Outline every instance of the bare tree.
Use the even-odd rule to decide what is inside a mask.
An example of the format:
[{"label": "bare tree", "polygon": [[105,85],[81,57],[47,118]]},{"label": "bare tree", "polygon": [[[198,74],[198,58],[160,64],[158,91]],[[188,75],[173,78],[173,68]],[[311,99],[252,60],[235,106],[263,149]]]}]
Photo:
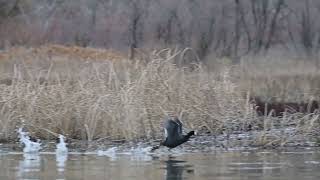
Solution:
[{"label": "bare tree", "polygon": [[265,50],[268,50],[270,47],[272,39],[276,31],[277,19],[282,8],[284,4],[284,0],[278,0],[278,3],[277,1],[275,11],[272,18],[271,23],[269,30],[268,36],[267,38],[267,42],[265,44]]},{"label": "bare tree", "polygon": [[227,56],[236,60],[243,55],[270,51],[275,47],[281,47],[285,50],[291,50],[287,47],[294,46],[296,51],[302,50],[309,54],[316,52],[320,47],[320,25],[315,19],[320,13],[320,1],[314,0],[292,0],[288,1],[284,0],[224,0],[204,0],[200,1],[192,0],[124,0],[120,1],[112,0],[84,0],[74,1],[52,0],[10,0],[0,0],[0,41],[8,41],[12,44],[31,45],[37,45],[45,43],[56,43],[111,47],[121,50],[130,49],[130,58],[134,58],[135,48],[141,48],[192,47],[203,60],[211,53],[220,56]]},{"label": "bare tree", "polygon": [[210,16],[212,17],[208,18],[208,28],[206,31],[202,31],[200,35],[200,38],[198,44],[198,55],[200,59],[204,59],[208,54],[214,40],[214,29],[215,23],[216,21],[214,16]]},{"label": "bare tree", "polygon": [[234,40],[233,57],[234,59],[238,59],[238,55],[239,43],[241,35],[240,36],[241,31],[240,26],[241,17],[240,12],[240,4],[239,0],[235,0],[235,26],[234,30],[235,34],[234,36]]},{"label": "bare tree", "polygon": [[301,40],[302,44],[305,49],[306,53],[310,55],[313,47],[313,37],[312,26],[311,22],[310,11],[309,0],[306,0],[305,3],[305,8],[301,13]]},{"label": "bare tree", "polygon": [[141,2],[139,0],[135,0],[130,3],[131,10],[129,26],[128,30],[129,32],[129,44],[130,50],[129,57],[130,59],[134,59],[135,57],[135,49],[138,48],[138,44],[140,39],[141,41],[141,36],[139,37],[141,31],[142,25],[141,26],[142,16]]}]

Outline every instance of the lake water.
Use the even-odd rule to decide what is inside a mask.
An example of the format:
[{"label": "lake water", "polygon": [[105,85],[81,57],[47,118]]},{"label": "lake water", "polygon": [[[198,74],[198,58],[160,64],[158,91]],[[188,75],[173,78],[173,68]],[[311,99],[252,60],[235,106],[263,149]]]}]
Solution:
[{"label": "lake water", "polygon": [[13,179],[19,179],[31,180],[39,179],[44,180],[65,179],[72,180],[85,179],[83,180],[104,179],[164,179],[168,180],[193,179],[202,180],[207,179],[214,180],[235,180],[239,179],[254,180],[279,180],[288,179],[292,180],[311,179],[320,180],[320,154],[315,150],[307,150],[302,151],[232,151],[205,153],[196,152],[194,153],[172,152],[157,154],[132,154],[128,153],[99,156],[97,153],[89,153],[85,154],[73,153],[58,156],[54,153],[26,154],[20,153],[0,153],[0,180]]}]

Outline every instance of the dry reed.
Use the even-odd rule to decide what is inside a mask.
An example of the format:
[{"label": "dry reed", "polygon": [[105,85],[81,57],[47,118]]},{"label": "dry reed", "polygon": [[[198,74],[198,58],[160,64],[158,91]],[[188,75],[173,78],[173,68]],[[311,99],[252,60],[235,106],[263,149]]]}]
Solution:
[{"label": "dry reed", "polygon": [[[233,66],[225,66],[215,73],[198,64],[191,69],[176,66],[175,60],[180,58],[178,53],[167,50],[160,54],[155,52],[150,55],[147,63],[123,59],[118,61],[104,61],[69,59],[57,56],[53,58],[41,55],[41,59],[36,56],[26,58],[20,57],[10,62],[1,62],[4,68],[0,69],[1,78],[0,89],[0,139],[10,140],[15,138],[17,127],[23,126],[29,130],[33,136],[44,139],[54,138],[55,133],[59,133],[71,138],[91,141],[103,138],[132,140],[144,138],[149,139],[159,138],[162,134],[162,121],[165,116],[174,114],[180,116],[186,127],[205,132],[219,134],[223,132],[231,133],[235,131],[243,131],[248,129],[249,125],[255,129],[263,128],[262,136],[268,129],[274,128],[272,116],[262,119],[256,115],[253,104],[249,103],[251,88],[245,89],[241,80],[234,75],[235,70]],[[289,115],[284,119],[277,119],[283,127],[292,126],[300,128],[298,130],[308,134],[314,132],[319,126],[318,115],[300,116]]]},{"label": "dry reed", "polygon": [[18,126],[24,125],[33,135],[43,138],[51,138],[53,133],[61,133],[71,138],[93,140],[101,138],[119,139],[158,138],[162,133],[161,123],[165,116],[175,114],[180,116],[187,127],[197,129],[205,129],[211,132],[218,132],[228,124],[236,124],[240,125],[250,119],[248,110],[245,106],[246,100],[237,92],[235,83],[230,82],[228,68],[225,69],[224,74],[217,74],[206,71],[200,64],[193,71],[174,65],[174,59],[179,58],[176,53],[172,53],[168,50],[165,56],[153,52],[148,63],[131,62],[125,59],[117,61],[83,61],[66,59],[52,60],[48,59],[34,60],[34,63],[30,63],[30,58],[26,64],[24,59],[14,61],[11,65],[6,64],[6,79],[2,79],[0,94],[0,138],[5,139],[16,137],[14,129]]}]

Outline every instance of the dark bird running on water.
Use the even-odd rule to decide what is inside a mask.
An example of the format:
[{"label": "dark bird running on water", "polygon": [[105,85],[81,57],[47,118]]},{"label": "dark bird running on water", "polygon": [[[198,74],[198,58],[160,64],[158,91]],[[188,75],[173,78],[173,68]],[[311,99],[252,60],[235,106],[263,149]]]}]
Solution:
[{"label": "dark bird running on water", "polygon": [[183,135],[182,130],[182,124],[180,120],[176,117],[172,118],[168,118],[165,122],[164,126],[165,136],[165,140],[159,143],[161,144],[158,146],[153,147],[151,151],[153,151],[159,148],[161,147],[159,146],[165,146],[171,149],[176,147],[188,141],[191,136],[194,135],[195,135],[195,131],[191,131],[185,135]]}]

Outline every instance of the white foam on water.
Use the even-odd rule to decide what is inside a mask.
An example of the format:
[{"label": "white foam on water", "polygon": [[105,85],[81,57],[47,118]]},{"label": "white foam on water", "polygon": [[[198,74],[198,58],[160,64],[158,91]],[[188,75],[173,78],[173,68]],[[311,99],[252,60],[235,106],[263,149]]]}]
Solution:
[{"label": "white foam on water", "polygon": [[179,156],[185,154],[187,154],[183,149],[179,148],[177,148],[169,150],[169,149],[165,147],[161,147],[158,149],[152,152],[153,147],[151,146],[147,146],[145,147],[140,144],[136,147],[132,147],[128,150],[121,153],[121,154],[128,155],[129,155],[131,160],[136,161],[150,161],[152,160],[154,156],[160,156],[164,155]]},{"label": "white foam on water", "polygon": [[145,161],[143,162],[148,161],[152,161],[152,156],[149,154],[133,154],[135,155],[131,155],[130,158],[131,161]]},{"label": "white foam on water", "polygon": [[270,170],[279,169],[283,168],[280,166],[270,167],[266,167],[262,166],[264,167],[239,167],[233,168],[235,167],[230,167],[227,169],[232,170]]},{"label": "white foam on water", "polygon": [[31,141],[29,135],[28,137],[28,133],[23,131],[22,128],[19,128],[18,130],[20,143],[25,145],[24,146],[23,152],[26,153],[38,153],[41,148],[41,144],[39,140],[37,141],[39,142],[35,142]]},{"label": "white foam on water", "polygon": [[98,150],[97,154],[100,156],[115,156],[117,152],[118,148],[116,147],[112,147],[104,151],[102,150]]},{"label": "white foam on water", "polygon": [[281,165],[285,165],[286,163],[270,162],[232,162],[234,163],[229,163],[229,165],[241,166],[246,165],[278,165],[276,166]]},{"label": "white foam on water", "polygon": [[151,152],[152,147],[151,146],[145,147],[141,147],[141,145],[139,145],[139,146],[135,148],[133,147],[130,149],[130,153],[134,155],[148,154],[152,153]]},{"label": "white foam on water", "polygon": [[118,156],[130,156],[130,159],[136,161],[148,161],[152,160],[152,157],[150,156],[152,147],[143,147],[139,145],[138,147],[131,147],[130,149],[124,150],[119,151],[118,147],[112,147],[106,150],[101,150],[97,151],[97,155],[100,156],[106,156],[110,158],[110,160],[116,160]]},{"label": "white foam on water", "polygon": [[116,160],[117,156],[117,152],[118,148],[116,147],[112,147],[104,151],[102,150],[98,150],[97,153],[98,156],[106,156],[110,158],[112,160]]},{"label": "white foam on water", "polygon": [[127,152],[126,153],[131,156],[130,157],[131,161],[151,161],[152,159],[151,154],[154,154],[151,151],[152,147],[151,146],[143,147],[139,144],[138,147],[131,147],[131,149]]},{"label": "white foam on water", "polygon": [[68,149],[66,145],[67,145],[64,140],[65,138],[64,136],[60,134],[59,137],[59,142],[56,146],[56,154],[66,154],[68,153]]},{"label": "white foam on water", "polygon": [[320,163],[319,161],[306,161],[303,163],[308,164],[319,165]]},{"label": "white foam on water", "polygon": [[315,151],[300,151],[302,152],[298,151],[300,152],[296,151],[287,151],[285,152],[281,152],[281,154],[294,154],[298,155],[313,154],[317,152]]}]

